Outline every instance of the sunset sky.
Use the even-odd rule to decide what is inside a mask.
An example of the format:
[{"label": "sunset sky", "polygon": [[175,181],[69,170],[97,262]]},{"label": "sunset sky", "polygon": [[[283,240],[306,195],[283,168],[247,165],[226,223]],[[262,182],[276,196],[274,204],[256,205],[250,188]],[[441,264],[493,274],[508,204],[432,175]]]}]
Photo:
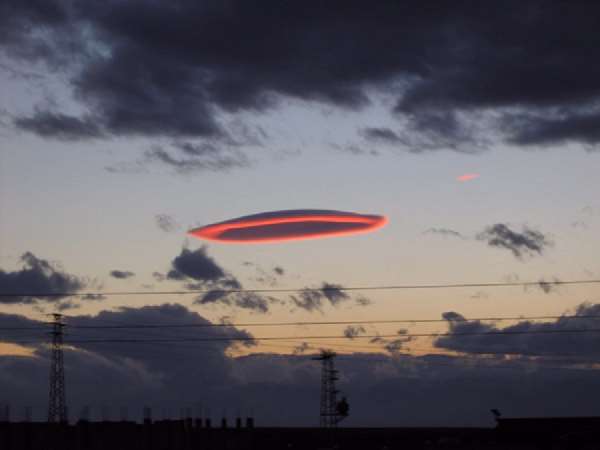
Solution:
[{"label": "sunset sky", "polygon": [[[600,284],[554,286],[553,281],[600,279],[600,108],[597,8],[586,3],[514,2],[482,6],[478,2],[436,3],[425,9],[419,2],[329,2],[312,7],[302,2],[266,2],[259,8],[251,2],[19,2],[7,1],[0,8],[0,294],[0,324],[46,322],[48,313],[59,311],[78,320],[167,323],[181,321],[277,322],[436,319],[451,311],[467,318],[559,315],[591,310],[600,302]],[[217,367],[241,383],[251,399],[261,383],[270,383],[265,366],[280,364],[284,392],[317,392],[318,384],[294,388],[298,374],[289,368],[325,346],[343,353],[381,353],[390,368],[351,367],[373,379],[437,353],[463,357],[483,352],[428,338],[371,342],[359,335],[446,332],[456,325],[446,314],[444,323],[365,324],[353,339],[344,336],[346,324],[231,329],[257,337],[297,336],[288,342],[270,341],[233,349],[219,343]],[[192,228],[256,213],[292,209],[319,209],[385,215],[390,223],[369,234],[302,241],[245,245],[204,242],[186,234]],[[161,380],[176,376],[168,353],[150,357],[124,351],[73,346],[66,354],[73,404],[98,403],[86,387],[87,355],[97,353],[108,373],[125,359],[148,387],[125,400],[140,406],[143,395],[156,395],[156,404],[185,399],[183,391],[171,397]],[[47,355],[43,345],[0,344],[3,387],[12,386],[17,376],[38,386],[24,400],[44,408]],[[98,298],[43,296],[63,292],[139,292],[224,289],[228,288],[300,290],[247,296],[161,295],[110,295]],[[323,294],[309,298],[307,289],[400,285],[529,282],[541,285],[483,288],[339,291],[333,301]],[[461,421],[442,411],[429,422],[458,424],[486,423],[488,404],[483,400],[482,411]],[[580,413],[565,396],[544,409],[563,416]],[[524,396],[505,407],[517,415],[541,413]],[[288,421],[310,424],[317,406],[310,403]],[[388,420],[389,424],[429,424],[424,413]],[[352,424],[378,423],[367,405]],[[340,335],[336,341],[309,341],[301,336]],[[180,344],[183,359],[191,364],[193,344]],[[267,402],[261,413],[274,423],[279,420]],[[599,363],[600,351],[591,349],[585,364]],[[30,336],[6,333],[2,340],[8,343]],[[582,400],[581,410],[600,415],[600,410]],[[215,389],[197,395],[211,401]],[[572,351],[582,348],[573,337]],[[524,354],[514,347],[505,354]],[[353,397],[349,380],[344,389]]]}]

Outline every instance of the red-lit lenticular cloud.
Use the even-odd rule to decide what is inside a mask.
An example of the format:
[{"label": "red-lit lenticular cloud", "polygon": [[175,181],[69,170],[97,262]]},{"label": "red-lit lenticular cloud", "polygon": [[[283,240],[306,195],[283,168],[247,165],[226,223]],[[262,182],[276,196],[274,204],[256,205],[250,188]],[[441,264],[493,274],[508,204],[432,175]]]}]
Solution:
[{"label": "red-lit lenticular cloud", "polygon": [[285,210],[279,211],[267,212],[246,216],[193,229],[187,232],[197,238],[227,243],[261,243],[320,238],[356,234],[370,232],[382,227],[387,223],[387,217],[376,215],[367,215],[347,212],[328,210]]},{"label": "red-lit lenticular cloud", "polygon": [[476,173],[469,173],[457,177],[457,180],[463,182],[469,181],[477,178],[481,176],[480,175]]}]

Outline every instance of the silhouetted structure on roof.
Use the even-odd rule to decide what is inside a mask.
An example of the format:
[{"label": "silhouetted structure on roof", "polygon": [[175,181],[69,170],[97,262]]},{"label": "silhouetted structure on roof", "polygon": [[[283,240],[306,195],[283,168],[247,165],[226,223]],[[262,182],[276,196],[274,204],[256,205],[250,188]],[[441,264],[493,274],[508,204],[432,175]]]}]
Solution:
[{"label": "silhouetted structure on roof", "polygon": [[599,439],[600,417],[583,417],[579,418],[500,418],[496,428],[338,428],[333,435],[329,428],[254,428],[250,417],[246,422],[248,427],[207,427],[201,425],[209,422],[200,418],[175,420],[146,420],[142,423],[127,421],[116,422],[106,421],[95,422],[80,421],[73,426],[62,423],[0,422],[0,450],[103,450],[107,449],[142,450],[249,450],[318,449],[335,447],[342,450],[389,449],[471,449],[483,450],[518,449],[523,450],[545,448],[556,450],[569,449],[596,449]]},{"label": "silhouetted structure on roof", "polygon": [[500,417],[496,419],[497,421],[497,429],[502,432],[548,433],[553,434],[564,432],[573,432],[600,431],[600,417],[542,417],[520,418],[504,418]]}]

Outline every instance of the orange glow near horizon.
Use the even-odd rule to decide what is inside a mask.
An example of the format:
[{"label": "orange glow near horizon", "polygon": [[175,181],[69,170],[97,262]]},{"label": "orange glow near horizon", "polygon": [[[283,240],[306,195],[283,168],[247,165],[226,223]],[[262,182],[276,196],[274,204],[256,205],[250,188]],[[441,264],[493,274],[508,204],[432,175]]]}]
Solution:
[{"label": "orange glow near horizon", "polygon": [[17,356],[32,357],[35,353],[34,349],[15,344],[8,342],[0,342],[0,356]]},{"label": "orange glow near horizon", "polygon": [[477,178],[481,176],[480,175],[476,173],[468,173],[470,174],[465,174],[457,177],[457,180],[463,182],[472,180]]},{"label": "orange glow near horizon", "polygon": [[198,238],[208,240],[227,243],[269,243],[296,240],[312,239],[357,234],[371,232],[384,226],[389,220],[384,216],[347,213],[337,213],[329,211],[322,213],[305,213],[284,211],[279,215],[268,217],[243,217],[229,221],[213,224],[191,230],[187,233]]}]

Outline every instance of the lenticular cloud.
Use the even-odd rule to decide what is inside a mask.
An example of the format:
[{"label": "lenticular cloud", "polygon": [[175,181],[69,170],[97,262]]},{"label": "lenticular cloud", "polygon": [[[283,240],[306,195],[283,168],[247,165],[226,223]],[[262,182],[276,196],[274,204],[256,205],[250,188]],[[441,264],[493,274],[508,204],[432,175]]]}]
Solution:
[{"label": "lenticular cloud", "polygon": [[258,243],[320,238],[327,237],[348,235],[369,232],[382,227],[387,223],[387,218],[382,216],[330,210],[284,210],[280,211],[265,212],[216,223],[190,230],[189,234],[201,239],[230,243]]}]

